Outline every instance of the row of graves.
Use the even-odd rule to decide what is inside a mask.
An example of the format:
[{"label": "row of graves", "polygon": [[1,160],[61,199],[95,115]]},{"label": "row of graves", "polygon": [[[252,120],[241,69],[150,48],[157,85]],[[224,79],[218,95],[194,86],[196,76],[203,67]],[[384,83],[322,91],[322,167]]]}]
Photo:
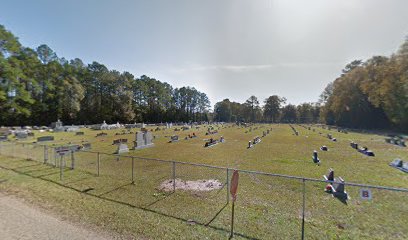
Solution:
[{"label": "row of graves", "polygon": [[289,125],[292,130],[293,130],[294,134],[294,135],[298,136],[299,134],[299,132],[294,128],[296,127],[293,127],[290,123]]},{"label": "row of graves", "polygon": [[373,156],[375,156],[374,152],[370,150],[366,147],[361,147],[361,149],[358,145],[358,143],[352,142],[351,141],[350,146],[354,149],[355,149],[359,152],[367,156],[375,157]]},{"label": "row of graves", "polygon": [[[179,136],[177,135],[174,135],[170,136],[170,139],[168,143],[174,143],[179,141]],[[192,134],[188,134],[184,139],[184,140],[188,140],[197,138],[198,137],[195,133],[194,131]]]},{"label": "row of graves", "polygon": [[138,128],[145,128],[146,126],[146,124],[142,123],[135,123],[133,124],[126,124],[123,126],[127,129]]},{"label": "row of graves", "polygon": [[90,129],[95,130],[111,130],[123,128],[125,126],[121,125],[118,121],[116,124],[107,124],[104,120],[102,124],[96,124],[89,126]]},{"label": "row of graves", "polygon": [[332,136],[332,134],[327,134],[327,136],[326,137],[330,140],[334,142],[337,142],[337,139]]},{"label": "row of graves", "polygon": [[64,126],[62,122],[58,119],[57,122],[55,122],[51,123],[50,127],[50,131],[57,132],[76,132],[80,130],[80,128],[81,127],[72,125],[70,126]]},{"label": "row of graves", "polygon": [[400,136],[391,136],[385,139],[386,144],[387,143],[403,147],[406,147],[405,138],[406,137]]},{"label": "row of graves", "polygon": [[249,133],[258,129],[258,127],[257,127],[248,126],[244,128],[250,128],[246,131],[245,132],[245,133]]},{"label": "row of graves", "polygon": [[270,133],[272,130],[272,128],[265,130],[264,132],[263,130],[262,137],[256,136],[253,140],[248,142],[248,146],[247,149],[249,149],[253,147],[257,144],[258,144],[263,140],[261,139],[263,138],[270,134]]},{"label": "row of graves", "polygon": [[211,135],[218,134],[218,130],[215,130],[214,127],[213,128],[212,126],[208,128],[207,131],[205,135]]},{"label": "row of graves", "polygon": [[215,144],[224,143],[225,141],[225,140],[223,136],[221,136],[219,140],[211,138],[207,140],[204,146],[205,147],[211,147],[217,145]]},{"label": "row of graves", "polygon": [[115,136],[125,135],[134,134],[132,131],[127,130],[123,130],[120,132],[115,133]]}]

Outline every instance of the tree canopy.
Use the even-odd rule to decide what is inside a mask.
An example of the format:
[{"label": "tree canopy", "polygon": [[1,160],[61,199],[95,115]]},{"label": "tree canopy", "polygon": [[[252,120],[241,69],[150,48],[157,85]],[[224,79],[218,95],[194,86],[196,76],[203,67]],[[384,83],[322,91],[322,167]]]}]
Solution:
[{"label": "tree canopy", "polygon": [[101,63],[93,62],[87,65],[78,58],[69,61],[60,57],[48,46],[44,43],[34,50],[22,46],[13,34],[0,25],[0,125],[46,125],[59,119],[68,124],[84,124],[99,123],[104,120],[108,122],[131,122],[136,121],[140,122],[193,121],[207,121],[210,107],[210,101],[206,94],[190,87],[174,88],[169,84],[145,75],[137,78],[128,72],[121,73],[115,70],[111,70]]}]

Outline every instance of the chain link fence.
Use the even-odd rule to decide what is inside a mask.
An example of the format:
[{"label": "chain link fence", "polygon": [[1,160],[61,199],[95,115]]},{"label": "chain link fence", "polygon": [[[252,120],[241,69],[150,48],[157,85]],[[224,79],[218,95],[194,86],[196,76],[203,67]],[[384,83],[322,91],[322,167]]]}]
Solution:
[{"label": "chain link fence", "polygon": [[[45,180],[52,181],[96,197],[141,208],[185,221],[192,224],[199,224],[223,231],[229,231],[231,215],[229,184],[234,169],[184,162],[127,156],[88,151],[71,151],[62,155],[55,151],[55,147],[37,144],[7,143],[0,143],[0,155],[14,157],[15,161],[7,161],[8,167]],[[407,221],[408,211],[408,189],[367,185],[344,182],[347,199],[338,197],[326,192],[327,185],[335,182],[323,180],[243,170],[239,170],[240,177],[238,195],[236,202],[234,234],[239,237],[254,239],[331,239],[335,238],[348,239],[364,238],[377,239],[408,239]],[[369,191],[371,199],[365,200],[361,198],[363,191]],[[32,162],[35,164],[19,164],[18,161]]]}]

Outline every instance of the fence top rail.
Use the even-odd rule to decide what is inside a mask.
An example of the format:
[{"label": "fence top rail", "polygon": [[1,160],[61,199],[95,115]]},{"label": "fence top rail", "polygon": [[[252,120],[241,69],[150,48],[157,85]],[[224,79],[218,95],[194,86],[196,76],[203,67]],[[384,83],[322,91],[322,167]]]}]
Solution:
[{"label": "fence top rail", "polygon": [[[151,161],[155,161],[169,163],[173,163],[193,166],[210,168],[224,170],[232,170],[230,171],[236,170],[243,173],[262,175],[276,177],[300,180],[303,181],[308,181],[326,183],[335,183],[335,181],[324,180],[304,177],[281,174],[271,173],[259,171],[247,170],[233,168],[218,166],[216,166],[205,164],[186,162],[181,161],[169,160],[160,159],[135,156],[120,156],[124,158],[137,159]],[[387,190],[403,192],[408,192],[408,188],[402,188],[382,186],[374,185],[364,184],[349,182],[344,182],[345,185],[370,188],[374,189]],[[86,151],[84,152],[89,152],[103,154],[113,156],[119,156],[116,154],[102,153],[98,152]]]},{"label": "fence top rail", "polygon": [[[205,164],[186,162],[180,161],[159,159],[155,158],[151,158],[136,156],[120,156],[121,158],[138,159],[150,161],[155,161],[168,163],[172,163],[202,167],[224,170],[236,170],[243,173],[252,174],[263,175],[268,176],[285,178],[290,179],[294,179],[302,181],[308,181],[326,183],[334,183],[335,181],[324,180],[304,177],[281,174],[271,173],[259,171],[238,169],[228,167],[216,166]],[[344,182],[344,185],[354,186],[359,187],[363,187],[375,189],[396,191],[401,192],[408,192],[408,188],[403,188],[391,187],[375,185],[364,184],[349,182]],[[84,150],[83,152],[99,154],[118,157],[118,154],[105,153],[101,152]],[[25,143],[26,145],[31,144],[29,143]],[[48,147],[53,148],[53,145]],[[47,146],[46,144],[41,146]]]}]

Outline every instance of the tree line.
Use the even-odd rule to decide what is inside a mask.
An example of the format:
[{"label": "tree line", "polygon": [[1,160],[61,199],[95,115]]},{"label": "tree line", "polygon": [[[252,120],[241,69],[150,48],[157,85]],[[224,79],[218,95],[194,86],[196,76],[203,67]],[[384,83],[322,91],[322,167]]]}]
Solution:
[{"label": "tree line", "polygon": [[214,120],[224,122],[261,122],[276,123],[280,122],[293,123],[315,123],[319,122],[320,116],[320,104],[316,103],[305,103],[297,105],[287,104],[286,106],[286,98],[274,95],[265,99],[263,105],[261,106],[257,96],[250,96],[244,103],[232,102],[228,99],[225,99],[215,104],[214,111]]},{"label": "tree line", "polygon": [[215,104],[214,117],[216,121],[263,122],[321,123],[351,128],[380,129],[393,129],[408,132],[408,37],[395,53],[388,57],[382,56],[374,56],[366,61],[356,60],[346,65],[339,77],[327,85],[316,103],[304,103],[299,105],[285,104],[287,99],[274,95],[265,99],[262,107],[257,97],[252,96],[244,103],[231,102],[228,98]]},{"label": "tree line", "polygon": [[274,122],[323,123],[353,128],[394,128],[408,132],[408,37],[397,52],[388,57],[382,56],[375,56],[365,61],[356,60],[346,65],[339,77],[327,85],[316,103],[305,103],[297,105],[286,104],[286,98],[274,95],[264,99],[262,105],[256,96],[251,96],[243,104],[225,99],[215,104],[213,113],[210,112],[210,102],[207,95],[191,87],[174,88],[169,84],[147,76],[135,77],[131,73],[112,70],[97,62],[86,64],[79,58],[68,60],[59,57],[51,48],[44,44],[35,49],[24,47],[12,33],[0,25],[0,125],[44,125],[59,119],[68,124],[86,124],[99,123],[104,120],[108,122],[179,122],[200,121],[245,122]]},{"label": "tree line", "polygon": [[364,62],[361,60],[356,60],[350,63],[342,70],[342,75],[327,85],[320,98],[321,107],[321,119],[324,123],[355,128],[365,128],[388,129],[393,128],[402,131],[408,132],[408,36],[397,52],[388,57],[384,56],[374,56]]},{"label": "tree line", "polygon": [[17,38],[0,24],[0,125],[44,125],[59,119],[68,124],[84,124],[99,123],[104,120],[108,122],[170,122],[207,121],[210,107],[210,102],[206,94],[191,87],[174,88],[169,84],[144,75],[138,78],[127,72],[119,72],[115,70],[110,70],[101,63],[93,62],[87,65],[78,58],[69,61],[64,58],[59,58],[55,52],[45,44],[40,46],[35,50],[21,45]]}]

